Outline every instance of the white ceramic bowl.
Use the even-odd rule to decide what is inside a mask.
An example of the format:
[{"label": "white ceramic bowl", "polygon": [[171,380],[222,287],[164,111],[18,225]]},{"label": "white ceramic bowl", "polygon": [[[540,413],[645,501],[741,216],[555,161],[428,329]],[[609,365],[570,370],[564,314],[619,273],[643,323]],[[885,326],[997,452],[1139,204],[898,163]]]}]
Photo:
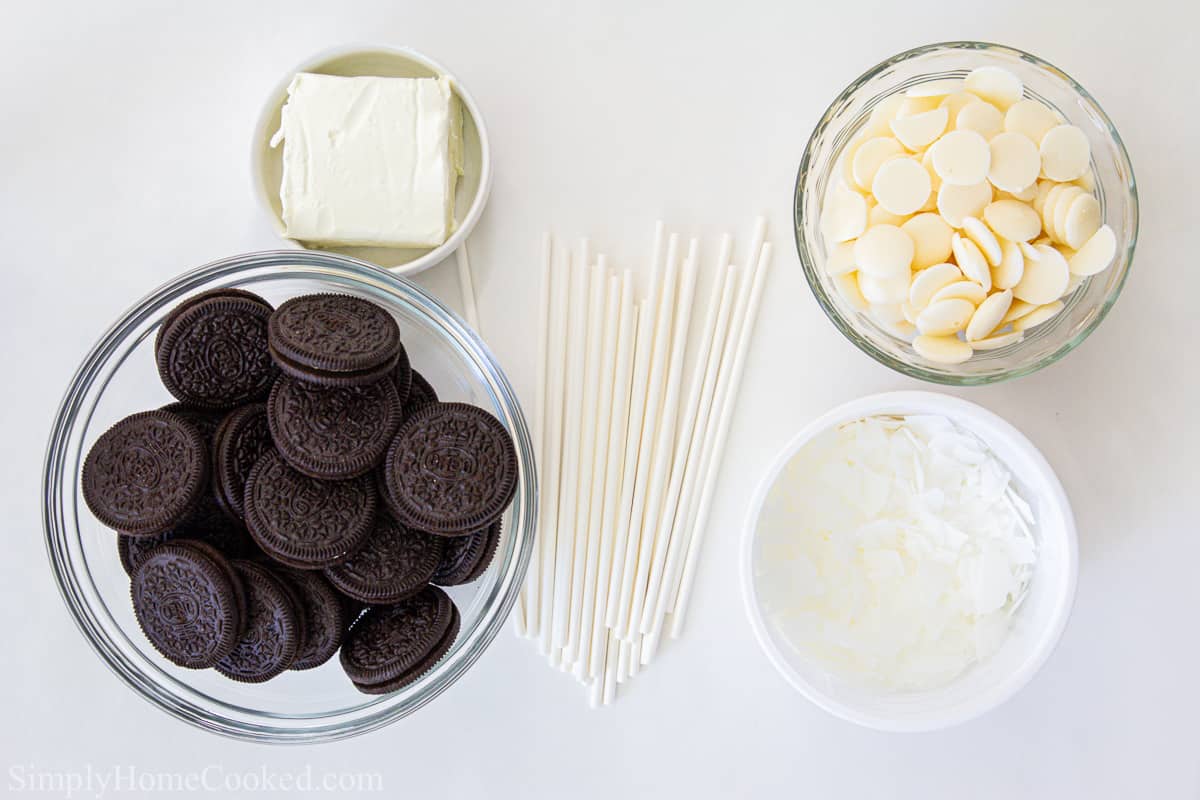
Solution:
[{"label": "white ceramic bowl", "polygon": [[[492,162],[486,126],[475,100],[453,74],[427,56],[407,48],[372,45],[350,45],[324,51],[287,72],[268,97],[255,128],[252,147],[252,174],[255,194],[279,235],[295,246],[332,252],[370,262],[404,275],[416,274],[445,260],[464,242],[482,215],[492,185]],[[332,245],[320,247],[286,238],[279,192],[282,175],[282,148],[270,148],[270,139],[279,127],[282,108],[287,98],[287,87],[297,72],[347,76],[413,77],[447,76],[463,107],[463,174],[458,181],[455,200],[456,229],[443,245],[429,249],[421,249]]]},{"label": "white ceramic bowl", "polygon": [[[949,396],[926,392],[896,392],[869,396],[841,405],[808,424],[789,441],[769,467],[752,500],[742,538],[740,571],[744,601],[754,633],[773,664],[796,689],[822,708],[839,717],[864,726],[887,731],[926,731],[948,727],[973,719],[1004,703],[1028,682],[1051,654],[1066,624],[1074,598],[1078,566],[1076,529],[1069,501],[1055,473],[1036,447],[1010,424],[978,405]],[[1007,640],[992,657],[972,667],[946,686],[930,691],[901,693],[865,688],[831,673],[823,666],[805,659],[785,643],[764,614],[755,580],[759,518],[766,498],[787,463],[815,436],[842,422],[878,414],[934,414],[944,416],[979,437],[1011,471],[1018,490],[1034,509],[1039,553],[1029,593],[1017,611]]]}]

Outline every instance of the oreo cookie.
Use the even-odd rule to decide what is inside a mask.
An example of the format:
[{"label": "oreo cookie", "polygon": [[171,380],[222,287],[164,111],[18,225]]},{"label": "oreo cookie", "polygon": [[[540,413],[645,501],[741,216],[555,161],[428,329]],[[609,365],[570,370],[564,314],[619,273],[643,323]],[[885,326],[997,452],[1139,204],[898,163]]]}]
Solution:
[{"label": "oreo cookie", "polygon": [[342,562],[361,546],[375,519],[377,502],[375,486],[369,475],[342,481],[323,481],[307,476],[288,465],[276,450],[270,450],[259,459],[248,476],[245,492],[246,523],[253,538],[268,556],[286,565],[302,569],[317,569]]},{"label": "oreo cookie", "polygon": [[412,390],[414,373],[405,349],[401,343],[399,356],[396,365],[392,371],[390,377],[397,390],[402,408],[406,406]]},{"label": "oreo cookie", "polygon": [[233,652],[241,633],[246,607],[241,585],[226,561],[212,549],[185,542],[169,542],[157,546],[144,557],[131,576],[131,597],[136,618],[147,639],[166,658],[179,666],[198,669],[213,666]]},{"label": "oreo cookie", "polygon": [[230,516],[220,505],[211,490],[202,496],[190,514],[171,530],[171,538],[176,538],[201,541],[211,545],[228,558],[249,558],[261,553],[241,521]]},{"label": "oreo cookie", "polygon": [[365,693],[379,694],[394,691],[413,682],[430,670],[452,646],[460,625],[458,611],[448,596],[440,588],[429,586],[412,597],[397,604],[370,607],[350,629],[341,649],[340,659],[343,669],[357,688]]},{"label": "oreo cookie", "polygon": [[215,498],[228,514],[240,520],[244,518],[244,493],[245,483],[250,471],[259,458],[273,446],[267,418],[266,404],[253,403],[234,410],[222,419],[213,438],[212,457],[212,469],[213,491]]},{"label": "oreo cookie", "polygon": [[498,548],[502,526],[501,522],[497,521],[484,530],[467,536],[446,538],[441,560],[431,579],[431,583],[441,586],[454,586],[469,583],[478,579],[491,563]]},{"label": "oreo cookie", "polygon": [[401,521],[410,527],[446,536],[466,535],[481,530],[500,518],[515,494],[518,476],[518,465],[515,447],[509,434],[497,419],[483,409],[462,403],[436,403],[419,407],[402,425],[388,451],[382,469],[390,506]]},{"label": "oreo cookie", "polygon": [[267,404],[267,414],[270,433],[279,452],[291,466],[309,476],[324,479],[345,479],[364,474],[378,464],[401,422],[402,410],[397,390],[389,379],[362,386],[326,387],[283,376],[274,385]]},{"label": "oreo cookie", "polygon": [[207,449],[198,430],[178,415],[157,410],[138,413],[121,420],[105,432],[92,447],[84,461],[81,477],[82,492],[89,509],[105,525],[131,535],[151,535],[164,532],[180,522],[192,511],[208,486],[209,472]]},{"label": "oreo cookie", "polygon": [[191,405],[208,409],[226,409],[265,397],[278,372],[267,348],[267,323],[271,314],[270,307],[261,301],[238,296],[215,296],[191,303],[169,319],[156,348],[156,362],[163,385],[176,398]]},{"label": "oreo cookie", "polygon": [[439,399],[436,391],[422,374],[414,369],[411,372],[411,387],[404,408],[404,413],[406,418],[422,406],[433,403],[437,403]]},{"label": "oreo cookie", "polygon": [[245,590],[247,611],[244,630],[229,653],[214,665],[218,672],[234,680],[249,683],[263,682],[287,670],[296,657],[301,629],[298,614],[291,593],[271,571],[263,566],[247,560],[237,560],[231,564],[241,579]]},{"label": "oreo cookie", "polygon": [[160,346],[164,332],[169,325],[177,319],[180,314],[202,301],[214,298],[239,298],[254,301],[266,308],[268,314],[275,310],[268,302],[257,294],[237,288],[228,287],[214,289],[199,293],[185,300],[177,305],[168,313],[159,327],[156,335],[154,348],[156,353]]},{"label": "oreo cookie", "polygon": [[280,305],[270,317],[269,328],[270,351],[282,370],[300,379],[325,385],[360,385],[377,381],[395,369],[402,352],[399,329],[394,318],[378,305],[356,297],[334,294],[315,294],[293,298]]},{"label": "oreo cookie", "polygon": [[299,649],[290,669],[298,671],[312,669],[325,663],[336,653],[342,642],[345,631],[349,625],[346,607],[341,597],[320,573],[310,571],[286,570],[278,573],[295,588],[305,613],[305,628],[304,643]]},{"label": "oreo cookie", "polygon": [[427,584],[441,562],[443,546],[439,537],[406,528],[386,514],[379,514],[372,530],[361,548],[343,563],[326,569],[324,573],[331,583],[346,596],[373,605],[397,602],[418,592]]}]

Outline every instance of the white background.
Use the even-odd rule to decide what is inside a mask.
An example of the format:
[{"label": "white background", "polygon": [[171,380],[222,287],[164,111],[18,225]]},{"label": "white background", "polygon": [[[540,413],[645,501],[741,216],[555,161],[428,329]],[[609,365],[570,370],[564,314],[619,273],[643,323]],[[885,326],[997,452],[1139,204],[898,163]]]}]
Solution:
[{"label": "white background", "polygon": [[[28,2],[6,5],[0,23],[0,322],[3,401],[0,711],[0,785],[33,771],[98,769],[191,770],[375,770],[391,796],[560,797],[783,795],[809,797],[1200,797],[1200,530],[1197,525],[1200,375],[1196,358],[1198,126],[1195,34],[1176,3],[1008,2],[779,3],[595,2],[575,10],[534,2],[330,2]],[[292,65],[331,45],[357,41],[412,45],[447,64],[477,96],[491,130],[498,172],[492,200],[472,241],[483,332],[524,398],[532,389],[538,238],[547,229],[572,237],[586,233],[623,265],[639,265],[657,217],[714,245],[716,233],[766,213],[778,253],[744,382],[688,628],[607,710],[589,712],[579,688],[506,630],[461,683],[417,715],[367,737],[317,748],[272,748],[223,740],[177,723],[138,698],[103,667],[75,630],[55,590],[43,550],[39,505],[41,456],[52,416],[68,379],[99,333],[133,301],[177,273],[218,257],[278,244],[250,193],[249,136],[263,96]],[[860,355],[824,318],[803,281],[788,222],[794,174],[809,132],[830,99],[857,75],[888,55],[918,44],[954,38],[988,39],[1027,49],[1063,67],[1094,93],[1126,138],[1141,190],[1142,237],[1126,292],[1105,324],[1067,360],[1029,379],[958,393],[1008,418],[1045,451],[1075,503],[1082,561],[1076,608],[1059,648],[1028,688],[992,715],[949,732],[908,736],[873,733],[831,718],[791,691],[753,642],[735,587],[735,545],[748,496],[780,439],[834,404],[875,391],[921,387]],[[440,267],[419,280],[457,306],[452,270]]]}]

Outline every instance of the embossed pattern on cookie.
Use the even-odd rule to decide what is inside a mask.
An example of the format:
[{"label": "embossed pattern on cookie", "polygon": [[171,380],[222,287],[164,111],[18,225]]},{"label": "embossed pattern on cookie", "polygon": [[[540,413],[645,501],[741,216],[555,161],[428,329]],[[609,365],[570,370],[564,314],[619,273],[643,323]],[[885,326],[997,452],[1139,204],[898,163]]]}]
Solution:
[{"label": "embossed pattern on cookie", "polygon": [[387,378],[365,386],[333,387],[320,386],[284,376],[277,381],[270,394],[267,410],[271,435],[282,456],[296,469],[313,477],[325,479],[346,479],[363,474],[378,464],[401,422],[401,407],[395,385]]},{"label": "embossed pattern on cookie", "polygon": [[229,514],[239,519],[244,518],[244,493],[245,483],[250,471],[261,455],[273,446],[264,403],[254,403],[242,407],[231,412],[223,418],[213,438],[213,474],[214,494]]},{"label": "embossed pattern on cookie", "polygon": [[441,560],[431,579],[432,583],[441,586],[454,586],[469,583],[479,578],[491,563],[497,550],[503,524],[498,520],[486,529],[467,536],[446,538]]},{"label": "embossed pattern on cookie", "polygon": [[443,547],[441,538],[422,532],[408,529],[384,513],[377,516],[374,527],[361,548],[343,563],[325,570],[325,574],[334,586],[349,597],[371,604],[393,603],[415,594],[427,584],[441,562]]},{"label": "embossed pattern on cookie", "polygon": [[281,304],[271,316],[269,327],[270,343],[276,353],[299,367],[328,372],[354,372],[367,370],[396,359],[400,346],[400,335],[395,319],[384,309],[373,303],[353,296],[336,294],[313,294],[293,298]]},{"label": "embossed pattern on cookie", "polygon": [[450,598],[440,588],[428,586],[419,593],[397,604],[369,608],[350,630],[341,648],[341,663],[346,673],[355,683],[374,684],[398,678],[418,664],[435,648],[450,627],[454,608]]},{"label": "embossed pattern on cookie", "polygon": [[234,680],[249,683],[263,682],[285,671],[295,659],[298,645],[299,625],[296,610],[291,597],[278,578],[263,566],[245,560],[233,561],[233,567],[242,579],[247,601],[247,620],[242,634],[231,651],[214,666],[218,672]]}]

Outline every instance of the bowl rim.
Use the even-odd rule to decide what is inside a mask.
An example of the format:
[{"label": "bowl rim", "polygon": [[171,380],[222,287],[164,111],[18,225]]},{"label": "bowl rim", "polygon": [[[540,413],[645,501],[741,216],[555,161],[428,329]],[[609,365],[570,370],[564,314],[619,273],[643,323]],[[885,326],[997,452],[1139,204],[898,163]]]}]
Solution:
[{"label": "bowl rim", "polygon": [[[503,628],[516,601],[532,554],[536,520],[537,478],[531,435],[520,402],[494,355],[464,321],[424,289],[376,265],[342,255],[302,250],[255,251],[219,259],[182,273],[151,291],[123,312],[87,352],[68,384],[50,427],[42,473],[42,516],[43,536],[51,572],[72,621],[101,661],[141,698],[185,723],[234,739],[281,744],[311,744],[348,738],[381,728],[420,709],[456,682],[480,657]],[[237,715],[248,710],[217,700],[229,712],[218,716],[193,698],[197,691],[181,680],[182,693],[145,670],[137,657],[127,655],[92,604],[87,590],[93,576],[79,572],[67,539],[76,528],[72,509],[78,477],[71,469],[84,440],[74,443],[75,430],[87,423],[94,408],[86,407],[89,390],[122,343],[157,309],[222,277],[227,279],[257,267],[295,267],[307,279],[329,274],[351,283],[376,284],[409,300],[417,312],[429,314],[465,352],[466,357],[486,366],[486,382],[504,417],[508,419],[522,466],[512,510],[511,542],[505,570],[499,573],[469,637],[460,634],[461,650],[453,651],[422,679],[426,687],[400,703],[389,704],[382,698],[351,709],[332,712],[327,723],[288,726],[288,718],[266,712]],[[302,714],[294,718],[310,722],[325,719],[322,715]],[[130,631],[118,626],[121,636]]]},{"label": "bowl rim", "polygon": [[424,271],[446,260],[464,243],[479,221],[490,196],[494,177],[490,140],[484,117],[474,97],[456,75],[434,59],[410,47],[367,43],[351,43],[327,48],[305,59],[288,71],[270,90],[256,120],[251,141],[251,167],[252,189],[257,202],[276,233],[287,246],[300,250],[332,254],[359,260],[336,252],[305,247],[301,242],[287,237],[282,219],[275,213],[262,178],[264,167],[260,144],[271,136],[267,126],[277,107],[274,99],[286,95],[286,88],[297,73],[316,69],[335,59],[357,54],[384,53],[412,61],[450,80],[456,94],[474,123],[480,142],[480,179],[478,188],[465,216],[445,242],[412,261],[392,267],[376,266],[397,275],[410,276]]},{"label": "bowl rim", "polygon": [[[824,313],[838,330],[860,350],[878,362],[902,374],[932,383],[951,386],[983,386],[1029,375],[1055,363],[1082,344],[1109,314],[1122,292],[1132,270],[1140,226],[1139,196],[1133,166],[1120,133],[1098,101],[1067,72],[1040,57],[1011,46],[975,40],[951,40],[922,45],[895,54],[862,73],[835,97],[822,114],[808,139],[797,171],[792,200],[794,241],[809,288]],[[832,121],[836,111],[867,83],[885,69],[927,54],[952,50],[999,51],[1027,62],[1058,77],[1090,105],[1111,137],[1118,156],[1129,176],[1128,189],[1132,220],[1124,253],[1126,266],[1117,283],[1105,297],[1098,312],[1085,328],[1057,349],[1036,361],[999,372],[983,375],[955,375],[928,370],[892,356],[858,334],[838,311],[820,282],[819,271],[804,232],[803,185],[814,166],[813,146]]]},{"label": "bowl rim", "polygon": [[[807,699],[830,714],[857,725],[887,732],[925,732],[944,729],[970,721],[1003,704],[1030,682],[1058,646],[1074,605],[1078,573],[1078,540],[1074,517],[1066,492],[1053,469],[1037,447],[1012,424],[978,404],[949,395],[928,391],[894,391],[864,396],[842,403],[807,423],[785,443],[763,472],[750,502],[741,533],[738,568],[744,608],[756,641],[783,678]],[[754,569],[754,549],[762,506],[785,466],[801,448],[819,434],[843,420],[884,413],[931,413],[970,423],[964,428],[986,428],[995,436],[1003,436],[1031,460],[1049,491],[1044,499],[1058,510],[1064,522],[1061,532],[1065,549],[1065,579],[1057,589],[1050,623],[1036,641],[1037,645],[1020,669],[969,700],[948,710],[898,719],[868,712],[834,698],[794,669],[772,637],[758,603]]]}]

